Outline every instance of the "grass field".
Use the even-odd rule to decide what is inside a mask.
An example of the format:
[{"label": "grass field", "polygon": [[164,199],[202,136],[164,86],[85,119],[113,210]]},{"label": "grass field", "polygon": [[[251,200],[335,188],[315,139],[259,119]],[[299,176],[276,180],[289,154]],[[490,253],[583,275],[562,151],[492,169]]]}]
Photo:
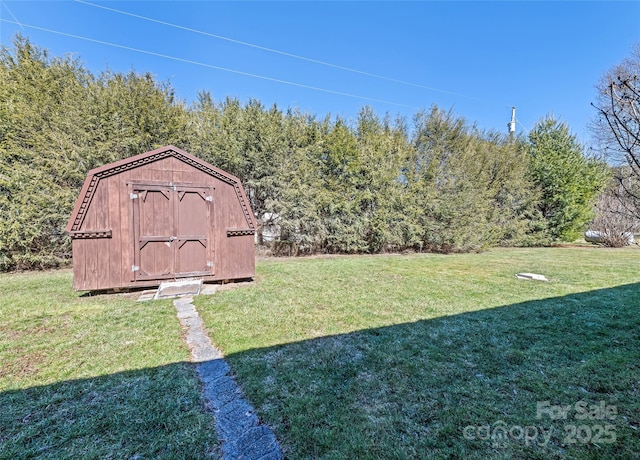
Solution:
[{"label": "grass field", "polygon": [[[637,459],[640,445],[640,249],[550,248],[493,250],[482,254],[438,255],[343,256],[260,261],[255,284],[194,299],[215,343],[225,352],[240,383],[261,419],[273,427],[289,459],[400,458],[518,458]],[[137,303],[129,294],[83,296],[72,291],[70,271],[0,275],[0,458],[217,458],[219,449],[180,330],[171,301]],[[516,272],[544,273],[550,282],[518,281]]]},{"label": "grass field", "polygon": [[0,275],[0,435],[0,459],[46,458],[99,459],[203,458],[210,454],[215,459],[217,443],[210,416],[206,414],[193,367],[187,363],[190,354],[181,339],[181,331],[171,302],[136,302],[131,296],[121,295],[82,296],[71,289],[71,271]]},{"label": "grass field", "polygon": [[[337,257],[263,261],[259,266],[257,281],[253,286],[195,299],[214,341],[224,350],[245,390],[262,418],[274,428],[289,458],[524,458],[635,459],[640,448],[640,251],[575,248],[493,250],[482,254]],[[550,282],[517,280],[516,272],[544,273]]]}]

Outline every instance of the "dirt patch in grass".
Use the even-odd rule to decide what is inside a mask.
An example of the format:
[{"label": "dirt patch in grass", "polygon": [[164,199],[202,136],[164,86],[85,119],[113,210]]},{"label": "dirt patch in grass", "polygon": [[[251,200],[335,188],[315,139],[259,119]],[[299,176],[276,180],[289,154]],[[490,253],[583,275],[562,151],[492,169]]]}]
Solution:
[{"label": "dirt patch in grass", "polygon": [[28,378],[33,375],[37,374],[46,360],[46,354],[43,352],[37,352],[26,353],[20,349],[16,349],[12,352],[16,353],[16,357],[13,361],[3,362],[0,365],[0,379],[11,377],[21,379]]}]

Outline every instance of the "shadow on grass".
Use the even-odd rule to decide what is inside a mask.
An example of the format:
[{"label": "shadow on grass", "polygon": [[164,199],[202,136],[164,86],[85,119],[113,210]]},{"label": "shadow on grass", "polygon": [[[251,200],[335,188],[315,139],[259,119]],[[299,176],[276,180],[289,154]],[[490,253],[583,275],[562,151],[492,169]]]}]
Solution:
[{"label": "shadow on grass", "polygon": [[[640,414],[640,283],[428,320],[366,330],[233,354],[227,357],[240,383],[262,420],[274,428],[288,458],[530,458],[638,458]],[[192,364],[178,363],[171,365],[0,393],[0,458],[215,458],[220,451],[206,451],[216,444],[212,420],[205,410]],[[569,406],[564,417],[552,418],[556,405]],[[582,409],[592,418],[580,419]]]},{"label": "shadow on grass", "polygon": [[89,459],[115,458],[130,459],[157,458],[217,458],[214,428],[210,414],[205,412],[193,366],[189,363],[177,363],[155,368],[123,372],[100,377],[67,381],[59,383],[0,393],[0,459],[50,458]]},{"label": "shadow on grass", "polygon": [[[611,458],[638,459],[640,448],[640,283],[524,303],[452,316],[349,333],[234,354],[228,358],[244,390],[262,418],[274,428],[289,458]],[[565,416],[561,415],[555,405],[570,406]]]}]

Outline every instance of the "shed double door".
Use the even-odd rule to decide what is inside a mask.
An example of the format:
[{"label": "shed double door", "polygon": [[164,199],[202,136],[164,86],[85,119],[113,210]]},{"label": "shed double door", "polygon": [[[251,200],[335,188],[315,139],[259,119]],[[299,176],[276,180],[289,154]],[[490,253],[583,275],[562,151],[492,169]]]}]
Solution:
[{"label": "shed double door", "polygon": [[207,187],[164,185],[135,185],[131,194],[133,203],[134,245],[134,264],[132,268],[134,281],[179,278],[213,274],[211,243],[211,190]]}]

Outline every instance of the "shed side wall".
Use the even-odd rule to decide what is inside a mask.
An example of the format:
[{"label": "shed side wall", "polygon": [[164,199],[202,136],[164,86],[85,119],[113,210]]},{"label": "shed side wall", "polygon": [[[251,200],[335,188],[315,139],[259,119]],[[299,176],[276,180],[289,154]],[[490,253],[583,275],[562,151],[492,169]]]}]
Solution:
[{"label": "shed side wall", "polygon": [[[112,254],[111,252],[112,238],[88,238],[74,239],[72,244],[73,254],[74,280],[74,288],[79,290],[104,289],[109,283],[109,275]],[[91,202],[87,210],[83,224],[80,230],[86,232],[111,230],[111,225],[109,215],[109,208],[110,196],[108,184],[104,181],[99,181]]]},{"label": "shed side wall", "polygon": [[249,278],[255,276],[254,236],[227,236],[227,231],[233,229],[247,229],[248,225],[242,208],[238,200],[235,189],[232,185],[224,183],[216,192],[214,202],[215,220],[224,224],[215,228],[217,246],[215,263],[219,270],[217,274],[222,279],[228,279]]}]

